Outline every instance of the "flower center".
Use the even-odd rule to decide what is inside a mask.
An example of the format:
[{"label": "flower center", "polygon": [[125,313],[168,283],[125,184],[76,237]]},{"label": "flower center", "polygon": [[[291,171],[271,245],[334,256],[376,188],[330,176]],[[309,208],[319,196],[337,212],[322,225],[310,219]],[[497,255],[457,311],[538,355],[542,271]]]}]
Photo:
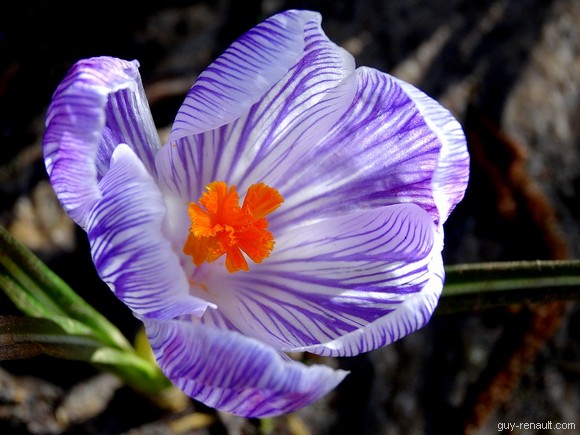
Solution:
[{"label": "flower center", "polygon": [[242,251],[255,263],[259,263],[269,256],[274,246],[274,238],[271,232],[267,230],[268,224],[265,216],[277,209],[284,200],[277,190],[262,183],[250,185],[241,208],[239,204],[239,197],[235,186],[228,187],[227,183],[220,181],[214,181],[206,186],[206,190],[199,200],[199,204],[193,202],[189,204],[189,215],[192,223],[183,250],[185,254],[192,256],[193,261],[197,267],[206,262],[212,262],[226,254],[226,269],[231,273],[241,270],[249,271],[248,264]]}]

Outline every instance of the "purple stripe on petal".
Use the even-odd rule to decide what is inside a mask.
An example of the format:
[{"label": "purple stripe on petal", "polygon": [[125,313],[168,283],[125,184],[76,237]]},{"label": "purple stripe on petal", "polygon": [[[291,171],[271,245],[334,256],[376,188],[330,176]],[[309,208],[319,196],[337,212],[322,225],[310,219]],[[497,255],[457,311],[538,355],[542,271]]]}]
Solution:
[{"label": "purple stripe on petal", "polygon": [[466,141],[462,128],[458,121],[452,116],[450,112],[428,96],[410,84],[398,80],[400,86],[414,102],[430,127],[437,135],[442,145],[433,180],[433,187],[435,202],[438,208],[440,219],[440,224],[444,223],[452,210],[463,197],[467,186],[469,175],[469,155],[467,150]]},{"label": "purple stripe on petal", "polygon": [[[237,331],[285,350],[327,342],[360,329],[381,318],[402,310],[407,301],[421,294],[431,277],[429,266],[433,255],[439,255],[440,245],[435,243],[436,227],[428,214],[415,204],[400,204],[339,217],[326,219],[313,224],[297,227],[278,235],[275,249],[266,262],[253,266],[249,273],[216,278],[215,282],[207,282],[208,288],[219,290],[212,294],[212,300],[218,307],[218,311]],[[220,318],[204,316],[201,321],[215,325]]]},{"label": "purple stripe on petal", "polygon": [[387,345],[423,327],[430,319],[437,305],[443,287],[444,277],[444,269],[441,254],[436,254],[429,265],[431,276],[430,280],[424,286],[420,293],[410,296],[406,301],[390,313],[357,330],[328,342],[317,345],[301,347],[295,351],[304,351],[326,356],[352,356]]},{"label": "purple stripe on petal", "polygon": [[108,57],[81,60],[72,67],[55,92],[47,114],[46,131],[43,140],[43,149],[46,167],[53,187],[62,204],[69,214],[81,227],[85,228],[88,211],[99,198],[98,181],[108,169],[110,155],[119,143],[129,143],[151,170],[153,160],[152,151],[159,143],[142,89],[136,63]]},{"label": "purple stripe on petal", "polygon": [[116,146],[121,143],[129,144],[151,174],[156,175],[155,162],[155,155],[161,147],[160,141],[139,76],[137,76],[136,89],[124,89],[111,94],[105,107],[106,123],[99,149],[99,163],[105,163],[105,167],[99,169],[99,177],[106,173],[108,158]]},{"label": "purple stripe on petal", "polygon": [[[287,166],[280,183],[275,186],[285,198],[284,208],[271,217],[271,228],[275,229],[359,210],[399,203],[415,203],[430,213],[435,222],[439,222],[439,213],[434,198],[434,178],[440,162],[442,142],[422,112],[393,77],[370,68],[358,68],[357,73],[358,88],[351,106],[328,134],[298,160]],[[430,113],[440,113],[430,106]],[[441,185],[447,181],[441,176]]]},{"label": "purple stripe on petal", "polygon": [[159,321],[145,320],[147,334],[160,367],[167,377],[178,387],[195,399],[217,409],[246,417],[268,417],[287,413],[303,407],[319,399],[339,384],[348,373],[320,365],[307,366],[291,360],[264,344],[235,332],[222,330],[192,322],[178,321]]},{"label": "purple stripe on petal", "polygon": [[165,145],[156,156],[156,165],[159,177],[160,184],[164,186],[164,190],[169,190],[177,197],[182,198],[185,202],[196,201],[200,198],[204,188],[210,181],[203,184],[204,180],[208,179],[208,173],[212,173],[213,152],[209,146],[205,146],[205,135],[196,135],[181,139],[179,146],[172,144]]},{"label": "purple stripe on petal", "polygon": [[181,192],[185,200],[198,199],[204,186],[214,180],[221,180],[237,186],[240,192],[246,191],[250,185],[260,181],[276,187],[286,175],[287,167],[302,157],[330,128],[349,106],[356,89],[356,78],[352,56],[329,40],[320,27],[319,16],[315,14],[316,18],[306,23],[303,31],[306,43],[302,55],[284,76],[240,118],[222,127],[196,135],[185,137],[161,151],[157,165],[161,177],[174,193]]},{"label": "purple stripe on petal", "polygon": [[201,315],[210,304],[203,300],[189,295],[189,285],[178,258],[162,231],[165,209],[161,194],[152,177],[132,150],[127,145],[119,145],[112,154],[110,171],[104,176],[99,185],[103,195],[93,208],[87,220],[87,230],[94,263],[99,274],[121,300],[139,317],[170,318],[184,314]]},{"label": "purple stripe on petal", "polygon": [[235,42],[212,64],[200,75],[189,92],[176,118],[169,140],[171,142],[188,135],[199,133],[219,127],[238,118],[253,104],[275,83],[283,77],[302,52],[304,47],[304,24],[310,21],[321,21],[319,14],[308,11],[287,11],[271,17],[244,34]]}]

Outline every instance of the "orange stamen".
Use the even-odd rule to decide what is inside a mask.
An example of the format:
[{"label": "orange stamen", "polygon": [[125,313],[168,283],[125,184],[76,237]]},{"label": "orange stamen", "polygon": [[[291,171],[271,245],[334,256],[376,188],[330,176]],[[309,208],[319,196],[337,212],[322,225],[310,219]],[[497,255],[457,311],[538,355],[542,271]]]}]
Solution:
[{"label": "orange stamen", "polygon": [[243,252],[255,263],[260,263],[271,254],[275,242],[272,233],[267,230],[268,223],[265,217],[279,207],[284,200],[277,190],[262,183],[254,184],[249,188],[241,208],[239,204],[239,197],[235,186],[228,187],[225,182],[215,181],[206,186],[206,190],[199,200],[199,205],[195,203],[189,203],[189,215],[192,223],[183,249],[184,253],[191,256],[194,263],[198,266],[205,262],[213,262],[225,254],[226,258],[225,264],[228,272],[232,273],[241,270],[249,271],[249,267]]}]

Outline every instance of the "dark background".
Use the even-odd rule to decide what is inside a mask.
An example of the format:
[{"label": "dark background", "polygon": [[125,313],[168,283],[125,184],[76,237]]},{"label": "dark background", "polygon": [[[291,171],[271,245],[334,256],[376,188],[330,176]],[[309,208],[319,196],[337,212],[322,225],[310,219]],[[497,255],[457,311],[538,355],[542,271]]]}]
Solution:
[{"label": "dark background", "polygon": [[[464,126],[472,160],[472,173],[467,195],[446,224],[446,264],[508,260],[577,258],[580,252],[579,207],[580,81],[580,1],[566,0],[332,1],[158,1],[153,3],[105,0],[97,3],[37,1],[13,2],[0,8],[0,223],[42,258],[77,291],[132,338],[140,326],[95,275],[84,234],[63,215],[47,182],[40,150],[44,114],[52,93],[71,65],[80,58],[108,55],[137,60],[157,125],[161,129],[168,127],[193,80],[233,39],[269,15],[291,7],[322,11],[324,28],[330,38],[353,53],[359,65],[373,66],[413,83],[448,107]],[[428,327],[388,347],[354,358],[324,361],[353,371],[335,392],[291,418],[279,417],[266,428],[258,422],[216,413],[214,423],[186,433],[266,433],[359,434],[415,434],[496,433],[500,422],[574,422],[580,428],[580,313],[576,302],[528,304],[447,315],[444,300]],[[118,388],[103,411],[69,425],[55,419],[54,412],[71,393],[72,387],[82,385],[99,372],[84,364],[44,357],[0,363],[0,433],[168,433],[168,424],[193,411],[214,413],[193,401],[180,415],[160,410],[127,388]],[[1,296],[0,314],[16,314],[14,307]],[[518,433],[559,433],[531,430]]]}]

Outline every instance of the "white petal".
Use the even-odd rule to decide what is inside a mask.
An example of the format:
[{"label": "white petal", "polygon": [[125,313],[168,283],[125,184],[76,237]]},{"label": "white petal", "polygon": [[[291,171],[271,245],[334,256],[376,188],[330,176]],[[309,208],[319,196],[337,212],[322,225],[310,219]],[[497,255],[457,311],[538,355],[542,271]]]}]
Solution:
[{"label": "white petal", "polygon": [[435,132],[441,143],[441,148],[433,180],[433,194],[440,214],[440,224],[443,224],[456,205],[463,198],[469,178],[469,156],[466,144],[466,140],[461,126],[451,113],[434,100],[413,86],[398,79],[400,86],[414,102],[430,127]]},{"label": "white petal", "polygon": [[67,212],[84,229],[88,212],[101,195],[97,185],[98,181],[108,169],[110,156],[119,143],[129,143],[151,172],[153,172],[153,154],[159,146],[159,141],[143,91],[136,63],[108,57],[100,57],[82,60],[73,66],[55,92],[47,114],[46,131],[43,140],[43,150],[47,171],[56,194]]},{"label": "white petal", "polygon": [[98,185],[103,195],[89,214],[87,228],[94,263],[99,274],[121,300],[139,317],[171,318],[183,314],[201,315],[210,304],[189,294],[189,284],[176,255],[162,230],[165,208],[161,194],[152,177],[132,150],[127,145],[120,145],[113,152],[110,169]]},{"label": "white petal", "polygon": [[423,297],[427,284],[432,278],[430,267],[433,256],[440,256],[441,245],[435,242],[436,228],[429,215],[419,207],[412,204],[400,204],[341,217],[325,219],[314,224],[296,228],[278,236],[276,246],[270,258],[260,264],[252,265],[249,272],[226,275],[214,273],[207,282],[207,296],[218,306],[217,313],[207,312],[201,320],[218,326],[234,329],[285,351],[328,342],[362,329],[381,318],[387,319],[383,331],[399,327],[399,313],[408,311],[407,305],[413,306]]},{"label": "white petal", "polygon": [[275,187],[286,175],[286,167],[306,153],[328,130],[344,112],[350,104],[356,88],[356,77],[354,73],[354,60],[348,53],[328,40],[320,27],[319,16],[305,24],[304,35],[306,45],[301,56],[288,73],[239,118],[227,125],[204,133],[185,137],[165,147],[157,156],[157,166],[161,179],[175,195],[181,195],[185,201],[197,201],[207,183],[218,180],[236,185],[241,193],[245,192],[251,184],[262,181]]},{"label": "white petal", "polygon": [[200,75],[189,92],[176,118],[168,141],[173,142],[184,136],[195,134],[214,129],[234,120],[248,110],[250,106],[260,99],[269,88],[284,76],[302,53],[304,46],[304,25],[309,21],[320,20],[320,16],[316,13],[308,11],[287,11],[271,17],[244,34],[234,43]]},{"label": "white petal", "polygon": [[320,365],[307,366],[291,360],[260,342],[230,331],[225,331],[191,322],[181,321],[157,321],[147,320],[145,324],[147,334],[160,367],[167,377],[188,395],[212,407],[246,417],[267,417],[287,413],[305,406],[317,400],[339,384],[348,373]]},{"label": "white petal", "polygon": [[435,254],[429,266],[431,277],[422,290],[420,294],[416,294],[410,297],[392,312],[385,316],[359,329],[331,341],[322,344],[297,348],[296,351],[305,351],[327,356],[352,356],[379,348],[392,343],[425,326],[430,319],[437,305],[442,291],[444,280],[444,269],[441,254]]}]

